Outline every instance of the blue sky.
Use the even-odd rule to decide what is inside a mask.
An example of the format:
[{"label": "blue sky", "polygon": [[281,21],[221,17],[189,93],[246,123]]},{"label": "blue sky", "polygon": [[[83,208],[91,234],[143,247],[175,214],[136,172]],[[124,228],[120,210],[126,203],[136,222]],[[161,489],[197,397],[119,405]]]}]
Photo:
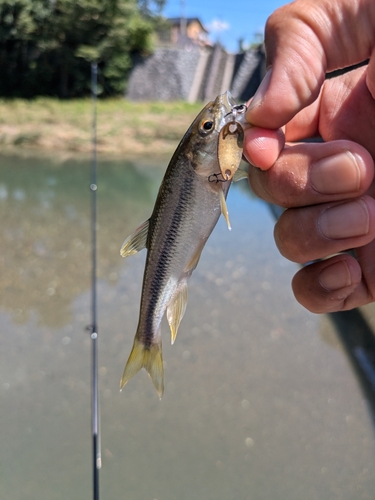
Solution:
[{"label": "blue sky", "polygon": [[289,3],[288,0],[175,0],[167,0],[163,12],[164,17],[180,17],[183,7],[186,17],[198,17],[202,23],[210,32],[210,39],[213,41],[219,41],[225,46],[228,51],[236,52],[238,47],[238,39],[243,38],[247,44],[255,40],[256,34],[263,33],[266,20],[269,15],[277,8],[284,4]]}]

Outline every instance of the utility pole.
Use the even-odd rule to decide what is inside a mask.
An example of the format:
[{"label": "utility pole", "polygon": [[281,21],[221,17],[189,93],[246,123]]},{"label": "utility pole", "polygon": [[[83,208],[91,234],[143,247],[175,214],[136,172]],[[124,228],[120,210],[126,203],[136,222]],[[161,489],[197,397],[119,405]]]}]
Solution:
[{"label": "utility pole", "polygon": [[180,0],[181,13],[180,20],[180,33],[181,37],[185,37],[186,36],[187,28],[187,22],[185,12],[185,0]]}]

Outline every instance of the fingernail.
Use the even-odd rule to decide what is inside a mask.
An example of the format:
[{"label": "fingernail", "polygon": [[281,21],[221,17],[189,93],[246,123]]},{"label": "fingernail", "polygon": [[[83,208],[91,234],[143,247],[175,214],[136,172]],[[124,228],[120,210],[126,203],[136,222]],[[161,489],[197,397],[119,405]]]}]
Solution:
[{"label": "fingernail", "polygon": [[264,98],[264,96],[268,89],[270,82],[272,74],[272,68],[269,68],[266,73],[266,74],[258,88],[251,101],[248,108],[247,113],[251,110],[260,105]]},{"label": "fingernail", "polygon": [[310,172],[310,180],[313,188],[318,192],[324,194],[339,194],[352,192],[358,190],[360,186],[361,174],[361,170],[359,162],[362,163],[360,158],[348,151],[330,156],[322,159],[312,165]]},{"label": "fingernail", "polygon": [[326,267],[320,272],[319,277],[319,282],[322,287],[328,291],[334,291],[352,285],[351,275],[347,265],[345,261],[340,261],[332,264]]},{"label": "fingernail", "polygon": [[318,222],[318,226],[323,236],[330,239],[339,239],[355,237],[366,235],[369,230],[369,215],[366,203],[362,199],[353,201],[334,206],[326,210],[322,213]]}]

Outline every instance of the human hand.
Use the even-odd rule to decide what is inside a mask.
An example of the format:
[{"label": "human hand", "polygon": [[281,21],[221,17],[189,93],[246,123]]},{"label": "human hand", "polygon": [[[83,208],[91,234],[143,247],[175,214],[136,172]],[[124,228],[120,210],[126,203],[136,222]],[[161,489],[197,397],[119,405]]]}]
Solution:
[{"label": "human hand", "polygon": [[[251,186],[257,194],[268,201],[289,208],[280,218],[275,228],[275,240],[282,254],[294,262],[303,263],[354,248],[358,259],[344,253],[302,268],[293,278],[293,289],[297,299],[312,312],[325,312],[349,309],[375,300],[375,186],[373,182],[375,149],[375,6],[373,0],[298,0],[292,4],[282,7],[269,18],[266,28],[266,48],[268,71],[247,112],[247,120],[256,126],[246,133],[244,153],[249,160],[260,168],[251,168],[249,175]],[[358,63],[369,58],[371,62],[366,66],[329,80],[324,80],[326,72]],[[290,141],[298,141],[320,135],[326,143],[288,145]],[[285,138],[288,143],[284,148],[283,135],[277,128],[285,125]]]}]

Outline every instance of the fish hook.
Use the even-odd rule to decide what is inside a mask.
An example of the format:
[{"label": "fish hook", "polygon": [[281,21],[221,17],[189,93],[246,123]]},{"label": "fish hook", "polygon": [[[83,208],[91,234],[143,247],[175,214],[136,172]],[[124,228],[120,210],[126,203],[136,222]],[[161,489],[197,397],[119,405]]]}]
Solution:
[{"label": "fish hook", "polygon": [[232,107],[230,112],[228,112],[225,116],[225,118],[230,115],[234,116],[233,117],[232,121],[235,122],[237,117],[237,115],[245,113],[247,109],[247,105],[244,103],[240,104],[239,104]]}]

